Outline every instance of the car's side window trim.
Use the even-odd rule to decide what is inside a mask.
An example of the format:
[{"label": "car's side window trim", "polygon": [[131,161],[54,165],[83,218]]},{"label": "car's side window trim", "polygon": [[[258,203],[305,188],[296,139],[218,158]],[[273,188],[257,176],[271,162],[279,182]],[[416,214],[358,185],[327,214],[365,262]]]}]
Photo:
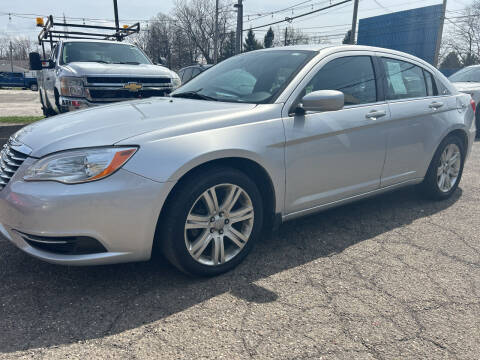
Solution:
[{"label": "car's side window trim", "polygon": [[428,89],[427,85],[425,81],[425,73],[424,75],[425,68],[419,64],[402,57],[391,56],[386,54],[381,54],[379,57],[379,62],[382,64],[385,82],[384,80],[384,86],[386,90],[388,88],[387,77],[388,75],[383,63],[382,59],[388,59],[400,61],[411,65],[417,67],[421,69],[424,80],[427,95],[425,96],[410,97],[398,99],[388,99],[387,92],[385,90],[385,98],[387,102],[391,103],[400,102],[404,102],[414,100],[418,100],[427,99],[433,97],[428,95]]},{"label": "car's side window trim", "polygon": [[[427,88],[427,96],[430,97],[435,97],[439,95],[439,92],[436,83],[434,75],[429,71],[424,68],[422,68]],[[432,94],[428,94],[429,89],[427,81],[427,75],[429,75],[432,82]]]},{"label": "car's side window trim", "polygon": [[[374,53],[359,53],[342,52],[340,53],[332,54],[319,60],[298,84],[295,90],[291,94],[289,100],[293,95],[294,99],[291,104],[288,114],[293,114],[295,105],[296,105],[303,90],[316,75],[328,64],[332,61],[348,57],[369,57],[371,62],[372,69],[375,79],[376,102],[346,105],[343,109],[347,109],[371,106],[377,104],[385,102],[383,89],[379,81],[378,75],[380,71],[377,66]],[[309,112],[304,115],[306,116],[321,113],[319,112]],[[298,95],[294,95],[298,91]]]},{"label": "car's side window trim", "polygon": [[[380,61],[382,57],[389,58],[410,63],[421,68],[431,74],[437,90],[437,95],[424,97],[411,98],[405,99],[387,100],[385,101],[392,102],[398,102],[412,100],[412,99],[416,100],[429,98],[436,97],[446,97],[452,95],[449,90],[442,84],[448,92],[444,94],[440,93],[440,88],[438,85],[439,81],[441,84],[441,82],[436,76],[432,74],[431,70],[427,68],[421,63],[413,59],[397,54],[393,54],[382,52],[377,51],[375,54],[376,57],[378,57],[380,63],[383,63]],[[384,78],[385,82],[384,86],[386,86],[386,71],[384,71]]]},{"label": "car's side window trim", "polygon": [[377,102],[385,102],[386,100],[386,86],[385,88],[386,74],[383,65],[378,56],[372,54],[371,59],[372,57],[372,62],[374,66],[374,71],[376,80],[377,94]]}]

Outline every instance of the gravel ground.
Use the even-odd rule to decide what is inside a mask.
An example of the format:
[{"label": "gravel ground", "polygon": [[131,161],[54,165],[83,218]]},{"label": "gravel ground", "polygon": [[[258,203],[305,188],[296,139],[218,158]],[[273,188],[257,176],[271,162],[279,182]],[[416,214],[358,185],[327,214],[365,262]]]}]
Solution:
[{"label": "gravel ground", "polygon": [[24,90],[16,90],[0,89],[0,116],[41,116],[43,115],[38,91]]},{"label": "gravel ground", "polygon": [[4,240],[0,240],[0,359],[142,359],[146,358],[189,359],[479,359],[480,348],[480,143],[476,142],[465,171],[461,186],[449,201],[433,202],[420,199],[415,190],[409,188],[284,224],[278,231],[262,241],[241,266],[229,273],[213,279],[190,279],[161,261],[86,268],[72,268],[46,264],[25,255]]}]

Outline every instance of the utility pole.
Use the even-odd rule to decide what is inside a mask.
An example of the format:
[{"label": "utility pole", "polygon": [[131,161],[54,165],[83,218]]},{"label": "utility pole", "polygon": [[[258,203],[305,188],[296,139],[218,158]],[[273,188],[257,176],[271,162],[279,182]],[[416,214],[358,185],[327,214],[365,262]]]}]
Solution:
[{"label": "utility pole", "polygon": [[444,23],[445,19],[446,8],[447,4],[447,0],[443,0],[442,12],[441,15],[440,24],[438,32],[436,45],[434,57],[434,61],[433,65],[436,67],[438,66],[439,56],[440,49],[442,40]]},{"label": "utility pole", "polygon": [[113,0],[114,8],[115,26],[116,28],[117,40],[120,40],[119,31],[120,30],[119,23],[118,11],[117,0]]},{"label": "utility pole", "polygon": [[356,36],[357,18],[358,14],[358,10],[359,0],[354,0],[354,6],[353,13],[352,26],[350,40],[350,44],[355,44]]},{"label": "utility pole", "polygon": [[287,41],[288,35],[288,29],[289,28],[285,27],[284,40],[284,46],[287,46],[288,44],[288,39]]},{"label": "utility pole", "polygon": [[238,9],[237,10],[237,19],[236,40],[235,54],[239,54],[242,52],[243,32],[243,0],[238,0],[238,3],[233,6]]},{"label": "utility pole", "polygon": [[13,50],[12,43],[10,40],[10,54],[11,66],[11,70],[12,74],[14,72],[13,63]]},{"label": "utility pole", "polygon": [[219,7],[219,0],[216,0],[215,9],[215,23],[214,42],[214,64],[217,64],[218,60],[218,42],[219,32],[218,27]]}]

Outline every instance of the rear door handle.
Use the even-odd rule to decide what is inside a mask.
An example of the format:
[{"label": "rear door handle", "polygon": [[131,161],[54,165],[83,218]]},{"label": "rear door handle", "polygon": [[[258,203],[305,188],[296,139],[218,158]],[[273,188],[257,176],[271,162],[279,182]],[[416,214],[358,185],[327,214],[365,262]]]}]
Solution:
[{"label": "rear door handle", "polygon": [[386,111],[382,110],[373,110],[371,111],[365,115],[366,118],[372,120],[376,120],[381,117],[386,116]]},{"label": "rear door handle", "polygon": [[441,102],[435,102],[437,101],[433,102],[429,105],[429,108],[437,110],[435,109],[437,109],[441,108],[444,104]]}]

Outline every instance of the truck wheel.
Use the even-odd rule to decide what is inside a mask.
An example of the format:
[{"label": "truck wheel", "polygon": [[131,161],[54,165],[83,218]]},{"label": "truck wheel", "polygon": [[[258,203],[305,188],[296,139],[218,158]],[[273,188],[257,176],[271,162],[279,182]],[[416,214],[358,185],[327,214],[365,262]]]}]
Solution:
[{"label": "truck wheel", "polygon": [[37,84],[33,84],[30,86],[30,90],[33,91],[38,91],[38,87]]}]

